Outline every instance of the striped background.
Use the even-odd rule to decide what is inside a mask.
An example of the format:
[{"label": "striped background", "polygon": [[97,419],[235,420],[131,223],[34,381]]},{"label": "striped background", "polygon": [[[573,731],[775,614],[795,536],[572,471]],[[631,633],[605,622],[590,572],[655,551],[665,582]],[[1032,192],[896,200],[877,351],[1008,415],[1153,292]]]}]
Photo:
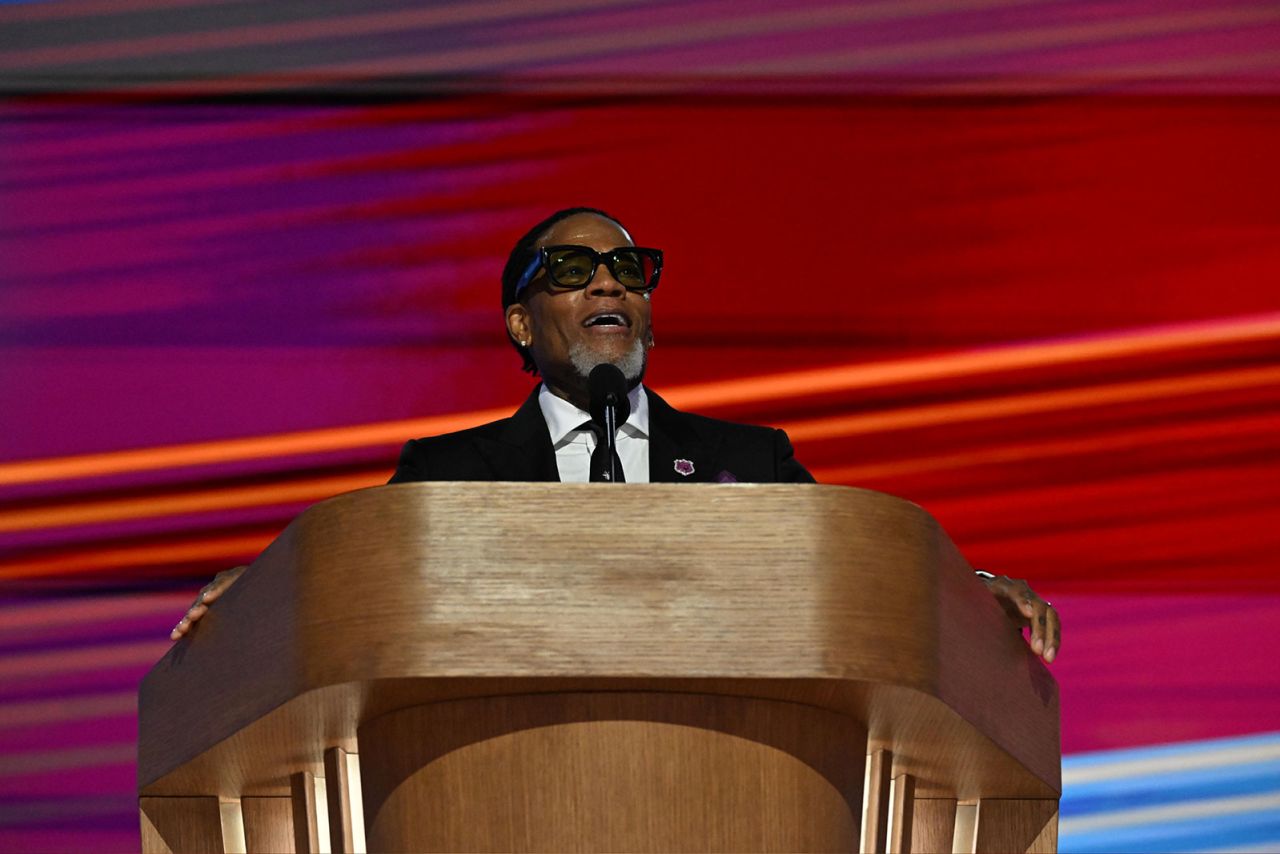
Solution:
[{"label": "striped background", "polygon": [[1196,850],[1280,846],[1273,753],[1280,703],[1273,627],[1280,624],[1280,359],[1280,8],[1273,3],[975,2],[824,3],[678,2],[275,3],[105,1],[0,3],[0,850],[136,849],[133,770],[136,683],[167,646],[166,631],[212,571],[250,559],[305,505],[386,478],[402,440],[509,414],[529,388],[501,334],[496,278],[511,241],[552,208],[585,202],[615,211],[642,241],[667,250],[650,384],[678,407],[785,427],[819,480],[877,488],[918,501],[941,520],[974,564],[1031,579],[1065,614],[1065,651],[1053,669],[1062,686],[1066,764],[1062,850]]},{"label": "striped background", "polygon": [[1274,91],[1280,71],[1280,8],[1265,0],[1084,0],[1078,3],[1037,0],[884,0],[862,3],[748,0],[489,0],[419,4],[398,0],[373,0],[359,4],[286,0],[265,4],[227,0],[75,0],[13,4],[0,12],[6,50],[0,64],[10,88],[42,91],[127,90],[146,85],[169,91],[205,90],[238,94],[264,87],[349,86],[369,83],[379,92],[389,78],[424,78],[449,87],[542,87],[555,80],[576,87],[644,89],[722,81],[763,86],[826,83],[863,90],[867,88],[996,91],[1085,86],[1105,91],[1135,87],[1161,90]]},{"label": "striped background", "polygon": [[1274,851],[1276,839],[1280,837],[1280,735],[1271,734],[1184,744],[1075,755],[1064,760],[1064,795],[1061,812],[1062,851],[1113,852]]}]

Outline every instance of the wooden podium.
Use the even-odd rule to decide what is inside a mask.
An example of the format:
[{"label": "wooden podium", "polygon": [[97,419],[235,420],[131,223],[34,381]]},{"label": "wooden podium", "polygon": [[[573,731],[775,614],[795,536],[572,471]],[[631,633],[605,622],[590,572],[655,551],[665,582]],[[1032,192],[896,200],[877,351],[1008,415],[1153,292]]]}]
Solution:
[{"label": "wooden podium", "polygon": [[519,484],[399,484],[342,495],[301,513],[200,623],[147,674],[140,692],[139,791],[144,851],[370,851],[1054,851],[1061,784],[1057,685],[934,520],[915,505],[877,493],[835,486]]}]

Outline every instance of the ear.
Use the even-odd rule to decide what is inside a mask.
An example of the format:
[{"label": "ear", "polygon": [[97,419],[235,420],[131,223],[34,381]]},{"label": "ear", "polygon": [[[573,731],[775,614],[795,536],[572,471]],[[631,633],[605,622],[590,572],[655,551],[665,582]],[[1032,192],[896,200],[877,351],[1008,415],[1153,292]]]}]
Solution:
[{"label": "ear", "polygon": [[526,347],[533,341],[531,318],[526,307],[519,303],[515,303],[507,308],[505,317],[508,334],[516,343]]},{"label": "ear", "polygon": [[656,344],[652,326],[650,326],[647,333],[645,343],[645,349],[650,350],[654,348]]}]

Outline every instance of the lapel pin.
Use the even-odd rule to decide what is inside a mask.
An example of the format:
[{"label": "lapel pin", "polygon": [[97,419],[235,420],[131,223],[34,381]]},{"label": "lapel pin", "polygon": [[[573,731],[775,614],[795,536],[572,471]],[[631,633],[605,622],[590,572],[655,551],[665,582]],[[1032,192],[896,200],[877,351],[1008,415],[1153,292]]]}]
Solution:
[{"label": "lapel pin", "polygon": [[694,473],[694,466],[693,462],[687,459],[676,459],[674,462],[674,470],[679,474],[686,477]]}]

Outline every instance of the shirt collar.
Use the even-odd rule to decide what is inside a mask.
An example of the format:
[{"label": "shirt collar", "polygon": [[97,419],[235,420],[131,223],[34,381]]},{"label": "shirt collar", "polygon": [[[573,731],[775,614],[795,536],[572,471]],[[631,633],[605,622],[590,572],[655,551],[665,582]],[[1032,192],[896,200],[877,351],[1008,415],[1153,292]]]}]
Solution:
[{"label": "shirt collar", "polygon": [[[590,414],[568,401],[553,394],[544,383],[539,390],[538,401],[548,428],[553,447],[558,447],[585,422],[591,420]],[[623,433],[640,438],[647,438],[649,434],[649,406],[643,385],[638,385],[627,394],[632,409],[627,420],[620,429]]]}]

